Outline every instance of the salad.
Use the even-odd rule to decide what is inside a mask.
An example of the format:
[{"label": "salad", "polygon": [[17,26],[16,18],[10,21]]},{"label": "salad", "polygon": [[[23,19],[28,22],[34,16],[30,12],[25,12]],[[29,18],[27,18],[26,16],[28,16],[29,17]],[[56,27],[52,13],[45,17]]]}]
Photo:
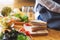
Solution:
[{"label": "salad", "polygon": [[27,35],[26,34],[26,33],[19,32],[14,29],[9,28],[8,30],[4,30],[6,31],[0,35],[0,40],[31,40],[31,38]]},{"label": "salad", "polygon": [[[11,26],[13,23],[14,25],[14,22],[18,20],[18,22],[25,22],[23,23],[28,22],[28,16],[24,15],[24,13],[22,13],[22,12],[11,15],[10,14],[12,10],[10,9],[12,8],[6,7],[4,8],[3,9],[1,12],[3,16],[4,16],[6,17],[1,17],[0,20],[0,26],[2,29],[3,30],[0,34],[0,40],[31,40],[29,32],[24,31],[24,33],[22,28],[20,31],[18,31],[12,27]],[[0,29],[0,31],[1,31],[1,30]]]}]

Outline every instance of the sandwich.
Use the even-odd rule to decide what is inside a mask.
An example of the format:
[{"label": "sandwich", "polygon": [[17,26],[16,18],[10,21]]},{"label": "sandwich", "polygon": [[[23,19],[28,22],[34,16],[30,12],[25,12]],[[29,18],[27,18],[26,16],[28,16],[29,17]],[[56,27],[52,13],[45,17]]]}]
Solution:
[{"label": "sandwich", "polygon": [[32,29],[33,32],[41,30],[46,30],[47,28],[47,22],[46,22],[39,20],[33,20],[29,22],[33,25],[31,26],[33,26]]}]

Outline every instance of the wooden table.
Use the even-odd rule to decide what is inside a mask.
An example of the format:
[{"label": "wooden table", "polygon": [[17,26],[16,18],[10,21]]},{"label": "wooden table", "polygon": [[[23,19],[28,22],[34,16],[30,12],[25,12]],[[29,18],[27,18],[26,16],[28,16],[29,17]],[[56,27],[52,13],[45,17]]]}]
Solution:
[{"label": "wooden table", "polygon": [[[60,40],[60,31],[51,29],[48,29],[48,35],[40,36],[42,35],[36,36],[32,36],[32,40]],[[19,26],[19,25],[18,24],[18,26]],[[21,27],[21,26],[20,25],[20,27]]]},{"label": "wooden table", "polygon": [[47,31],[49,31],[48,35],[42,36],[32,36],[32,40],[60,40],[60,31],[50,29]]}]

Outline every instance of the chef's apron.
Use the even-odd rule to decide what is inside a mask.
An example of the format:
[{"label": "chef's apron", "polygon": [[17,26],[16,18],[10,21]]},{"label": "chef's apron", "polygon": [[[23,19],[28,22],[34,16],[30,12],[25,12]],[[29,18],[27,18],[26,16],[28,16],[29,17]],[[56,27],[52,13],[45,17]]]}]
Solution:
[{"label": "chef's apron", "polygon": [[[38,4],[36,8],[37,9],[39,9],[40,11],[39,10],[40,15],[38,16],[38,20],[43,19],[42,20],[46,22],[47,22],[47,26],[50,28],[60,30],[60,13],[55,13],[57,12],[50,11],[39,3]],[[60,0],[52,0],[58,3],[59,4],[60,4]],[[39,8],[40,6],[40,9]],[[39,18],[40,18],[40,19],[39,19]]]}]

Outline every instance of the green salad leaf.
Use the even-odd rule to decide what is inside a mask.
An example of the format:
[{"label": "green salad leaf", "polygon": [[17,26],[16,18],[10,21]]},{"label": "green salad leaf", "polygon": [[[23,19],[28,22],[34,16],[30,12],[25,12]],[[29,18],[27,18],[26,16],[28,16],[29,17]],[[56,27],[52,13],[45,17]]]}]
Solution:
[{"label": "green salad leaf", "polygon": [[30,40],[30,37],[28,36],[26,36],[26,40]]},{"label": "green salad leaf", "polygon": [[16,16],[14,17],[20,18],[20,21],[23,22],[28,22],[28,16],[24,15],[23,17],[19,14],[18,13],[14,15]]},{"label": "green salad leaf", "polygon": [[25,36],[23,35],[18,35],[18,36],[17,40],[25,40]]},{"label": "green salad leaf", "polygon": [[1,13],[3,16],[7,16],[10,15],[10,14],[12,10],[10,7],[4,7],[1,12]]},{"label": "green salad leaf", "polygon": [[2,40],[3,36],[3,33],[1,33],[0,36],[0,40]]},{"label": "green salad leaf", "polygon": [[17,40],[29,40],[30,38],[30,37],[22,35],[18,35]]},{"label": "green salad leaf", "polygon": [[17,14],[16,12],[15,17],[20,18],[20,14],[18,12]]}]

